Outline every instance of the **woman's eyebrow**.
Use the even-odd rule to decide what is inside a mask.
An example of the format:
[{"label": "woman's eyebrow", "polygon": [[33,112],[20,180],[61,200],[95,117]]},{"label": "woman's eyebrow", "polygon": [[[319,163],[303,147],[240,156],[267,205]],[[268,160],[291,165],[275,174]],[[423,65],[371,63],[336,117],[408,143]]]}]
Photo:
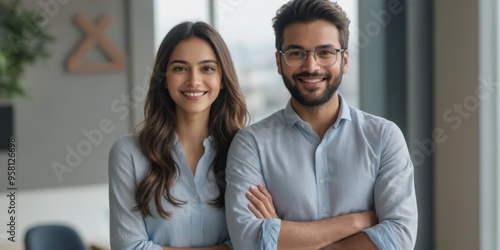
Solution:
[{"label": "woman's eyebrow", "polygon": [[[217,64],[217,61],[213,59],[206,59],[208,60],[203,60],[197,63],[197,64],[201,64],[212,63]],[[186,61],[182,60],[174,60],[170,62],[169,65],[171,65],[175,63],[184,64],[190,64]]]}]

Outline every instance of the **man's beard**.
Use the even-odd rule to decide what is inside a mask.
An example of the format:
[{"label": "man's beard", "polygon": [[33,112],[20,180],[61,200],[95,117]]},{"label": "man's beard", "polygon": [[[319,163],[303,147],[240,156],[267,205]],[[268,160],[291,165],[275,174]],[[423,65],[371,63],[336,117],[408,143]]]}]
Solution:
[{"label": "man's beard", "polygon": [[[341,83],[343,75],[341,71],[339,77],[332,79],[331,75],[327,73],[322,74],[318,73],[301,72],[293,75],[292,77],[296,84],[295,85],[282,73],[282,77],[286,87],[289,91],[292,97],[296,100],[302,105],[312,107],[319,106],[329,101],[338,89]],[[321,77],[325,79],[327,83],[326,88],[323,92],[321,96],[312,100],[308,99],[305,95],[302,94],[298,86],[299,77]],[[314,89],[309,92],[315,91]]]}]

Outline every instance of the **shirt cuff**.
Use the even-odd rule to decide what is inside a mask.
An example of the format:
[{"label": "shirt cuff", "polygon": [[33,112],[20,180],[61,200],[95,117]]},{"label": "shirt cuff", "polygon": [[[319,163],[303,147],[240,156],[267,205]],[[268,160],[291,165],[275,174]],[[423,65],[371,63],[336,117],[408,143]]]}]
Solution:
[{"label": "shirt cuff", "polygon": [[378,249],[391,250],[398,250],[400,249],[397,244],[395,238],[396,240],[396,238],[389,224],[387,223],[383,223],[376,225],[373,227],[363,230],[364,234],[365,232],[371,240],[377,247]]},{"label": "shirt cuff", "polygon": [[277,249],[278,238],[280,229],[281,221],[282,220],[276,219],[268,219],[266,220],[265,220],[262,226],[262,230],[260,242],[260,248],[258,249],[265,250],[273,250]]}]

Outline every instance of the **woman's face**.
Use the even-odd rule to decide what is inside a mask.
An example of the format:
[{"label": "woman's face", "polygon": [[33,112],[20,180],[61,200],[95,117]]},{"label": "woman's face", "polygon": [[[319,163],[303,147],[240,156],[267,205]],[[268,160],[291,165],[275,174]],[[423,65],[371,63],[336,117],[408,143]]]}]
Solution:
[{"label": "woman's face", "polygon": [[221,87],[222,72],[215,53],[209,44],[204,40],[199,38],[193,37],[180,42],[174,49],[167,64],[166,75],[166,87],[170,95],[176,104],[176,114],[179,115],[209,114],[211,106],[219,94]]}]

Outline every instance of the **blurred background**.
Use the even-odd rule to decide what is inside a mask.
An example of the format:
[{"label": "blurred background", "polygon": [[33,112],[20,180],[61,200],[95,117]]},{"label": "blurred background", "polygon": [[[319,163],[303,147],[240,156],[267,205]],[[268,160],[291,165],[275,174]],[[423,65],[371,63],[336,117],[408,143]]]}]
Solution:
[{"label": "blurred background", "polygon": [[[289,97],[275,66],[274,34],[271,26],[276,10],[287,0],[144,0],[140,1],[126,0],[0,0],[0,249],[24,249],[23,241],[26,231],[34,226],[46,224],[65,224],[75,229],[87,246],[109,249],[109,217],[107,175],[107,163],[110,147],[117,138],[130,133],[143,118],[143,105],[157,49],[167,31],[180,21],[207,21],[218,29],[228,45],[254,122],[284,107]],[[419,210],[419,229],[416,250],[469,249],[491,250],[500,249],[499,189],[500,101],[498,74],[500,62],[499,36],[500,32],[500,4],[494,0],[339,0],[339,4],[345,9],[351,20],[349,73],[344,77],[340,91],[350,105],[396,122],[405,135],[415,168],[415,181]],[[12,162],[15,157],[15,177]],[[9,145],[9,138],[16,141]]]}]

